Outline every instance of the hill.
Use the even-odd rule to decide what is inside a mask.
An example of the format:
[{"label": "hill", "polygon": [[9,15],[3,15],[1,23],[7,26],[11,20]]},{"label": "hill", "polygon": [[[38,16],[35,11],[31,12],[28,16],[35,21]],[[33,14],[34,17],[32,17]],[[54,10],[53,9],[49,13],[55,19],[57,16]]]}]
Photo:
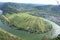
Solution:
[{"label": "hill", "polygon": [[38,17],[30,15],[26,13],[19,13],[21,14],[17,13],[19,14],[7,14],[4,16],[6,17],[2,16],[3,17],[5,18],[2,19],[4,23],[9,25],[10,26],[15,27],[19,30],[27,31],[31,33],[44,33],[50,31],[52,27],[52,25],[47,22],[43,20]]},{"label": "hill", "polygon": [[14,3],[8,2],[6,3],[1,3],[1,8],[0,9],[3,10],[4,14],[6,11],[6,13],[15,12],[16,10],[16,12],[20,11],[18,12],[25,11],[31,11],[35,9],[35,10],[39,10],[44,12],[55,13],[60,13],[59,10],[60,12],[60,5],[56,6],[58,5],[45,5],[41,4],[43,5],[34,4],[30,4],[18,3]]}]

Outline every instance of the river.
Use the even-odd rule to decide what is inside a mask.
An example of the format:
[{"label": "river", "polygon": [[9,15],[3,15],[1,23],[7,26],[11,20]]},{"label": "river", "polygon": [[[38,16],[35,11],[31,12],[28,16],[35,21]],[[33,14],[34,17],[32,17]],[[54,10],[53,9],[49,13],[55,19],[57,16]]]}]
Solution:
[{"label": "river", "polygon": [[2,23],[0,19],[0,28],[4,29],[6,31],[15,35],[23,38],[27,40],[41,40],[43,38],[41,37],[47,36],[45,37],[53,38],[59,35],[57,34],[60,34],[60,27],[56,24],[55,23],[43,18],[40,18],[52,24],[53,29],[50,31],[46,33],[42,34],[36,34],[32,33],[32,34],[24,31],[16,30],[12,28],[7,25]]}]

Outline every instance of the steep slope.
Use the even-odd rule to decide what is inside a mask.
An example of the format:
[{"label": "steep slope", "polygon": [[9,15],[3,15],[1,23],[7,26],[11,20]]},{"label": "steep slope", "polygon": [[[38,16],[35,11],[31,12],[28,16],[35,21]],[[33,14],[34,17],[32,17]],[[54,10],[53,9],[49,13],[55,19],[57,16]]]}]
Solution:
[{"label": "steep slope", "polygon": [[0,28],[0,40],[21,40],[23,39],[19,37],[15,37],[17,36],[11,34]]},{"label": "steep slope", "polygon": [[50,31],[52,29],[52,25],[47,22],[43,20],[39,17],[33,16],[26,13],[23,13],[19,14],[6,14],[6,16],[1,16],[3,17],[2,20],[5,24],[7,24],[12,27],[15,27],[16,29],[26,31],[32,33],[44,33]]}]

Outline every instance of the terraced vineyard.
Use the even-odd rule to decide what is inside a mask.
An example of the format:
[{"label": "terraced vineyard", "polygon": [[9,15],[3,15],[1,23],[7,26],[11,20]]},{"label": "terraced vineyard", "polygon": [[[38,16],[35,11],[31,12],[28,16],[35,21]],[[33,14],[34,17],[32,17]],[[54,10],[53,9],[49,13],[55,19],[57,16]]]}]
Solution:
[{"label": "terraced vineyard", "polygon": [[[50,40],[51,37],[51,40],[52,40],[52,37],[55,38],[54,36],[58,36],[58,33],[60,33],[59,30],[59,26],[55,24],[54,23],[44,19],[44,18],[39,17],[35,16],[30,15],[32,14],[26,13],[19,13],[17,15],[16,13],[12,14],[0,15],[0,26],[3,26],[0,28],[4,29],[12,34],[13,34],[19,37],[24,38],[24,40]],[[55,27],[55,25],[56,25],[56,26]],[[57,29],[56,30],[56,28],[57,28]],[[54,31],[54,29],[55,29],[55,30]],[[4,35],[4,37],[5,37],[5,36]],[[7,37],[8,37],[8,36],[7,35]],[[29,37],[28,38],[28,36],[29,36]],[[17,40],[17,39],[16,38],[16,40]],[[20,40],[20,39],[19,38],[19,40]],[[54,39],[53,38],[53,40],[54,40]]]},{"label": "terraced vineyard", "polygon": [[32,33],[44,33],[50,31],[52,29],[52,25],[43,20],[38,17],[34,16],[24,13],[20,14],[10,14],[12,15],[8,14],[4,17],[3,15],[4,19],[5,20],[1,20],[5,22],[4,23],[8,24],[10,26],[15,28],[19,30],[21,30]]}]

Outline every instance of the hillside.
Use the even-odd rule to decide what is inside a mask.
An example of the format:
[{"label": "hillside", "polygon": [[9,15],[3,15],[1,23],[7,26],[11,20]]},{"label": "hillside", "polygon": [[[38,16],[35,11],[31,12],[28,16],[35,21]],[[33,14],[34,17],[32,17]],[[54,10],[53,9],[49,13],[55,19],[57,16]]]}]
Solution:
[{"label": "hillside", "polygon": [[[51,30],[52,26],[52,25],[47,22],[43,20],[38,17],[30,15],[26,13],[23,13],[19,14],[10,14],[12,15],[8,14],[4,15],[7,16],[2,19],[4,23],[9,25],[10,26],[15,27],[19,30],[27,31],[33,33],[43,33]],[[3,16],[2,15],[2,17],[3,17]]]},{"label": "hillside", "polygon": [[5,3],[1,3],[0,7],[1,5],[1,8],[0,9],[4,11],[4,13],[16,12],[14,11],[18,12],[19,10],[19,12],[23,11],[27,12],[28,10],[29,12],[32,11],[36,10],[39,11],[37,10],[44,12],[48,13],[46,12],[51,13],[60,13],[59,10],[60,12],[60,5],[56,6],[58,5],[45,5],[41,4],[43,5],[34,4],[30,4],[18,3],[14,3],[9,2]]},{"label": "hillside", "polygon": [[15,13],[27,10],[31,9],[31,8],[36,5],[31,4],[27,4],[19,3],[13,3],[7,2],[9,3],[3,3],[5,4],[1,5],[2,7],[0,9],[3,10],[3,13]]},{"label": "hillside", "polygon": [[0,40],[21,40],[23,39],[19,37],[15,37],[17,36],[11,34],[0,28]]}]

